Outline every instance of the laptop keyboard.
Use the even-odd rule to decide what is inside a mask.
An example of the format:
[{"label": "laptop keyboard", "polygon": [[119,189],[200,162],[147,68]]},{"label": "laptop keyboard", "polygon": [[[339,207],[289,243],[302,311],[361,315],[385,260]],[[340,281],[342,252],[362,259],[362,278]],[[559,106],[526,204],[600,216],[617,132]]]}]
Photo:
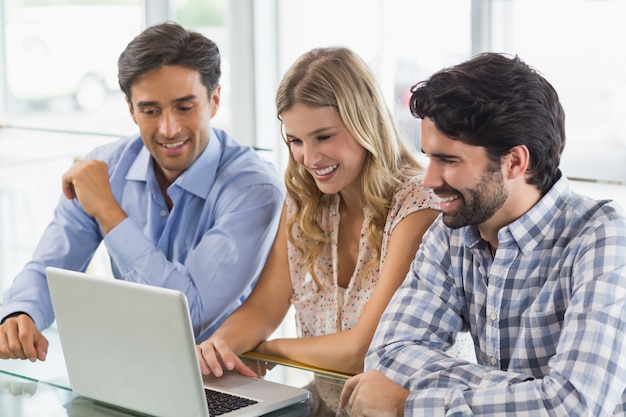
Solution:
[{"label": "laptop keyboard", "polygon": [[208,389],[205,388],[205,394],[209,410],[210,417],[221,415],[231,411],[235,410],[257,403],[257,401],[246,398],[233,395]]}]

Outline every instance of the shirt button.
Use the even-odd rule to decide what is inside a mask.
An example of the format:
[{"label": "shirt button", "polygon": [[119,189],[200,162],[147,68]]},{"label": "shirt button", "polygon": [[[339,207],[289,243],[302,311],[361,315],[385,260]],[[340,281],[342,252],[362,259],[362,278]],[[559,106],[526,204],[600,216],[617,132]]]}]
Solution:
[{"label": "shirt button", "polygon": [[492,321],[496,321],[497,319],[497,313],[495,312],[491,312],[490,317],[490,318]]},{"label": "shirt button", "polygon": [[497,363],[497,358],[492,356],[490,359],[491,364],[495,366]]},{"label": "shirt button", "polygon": [[160,213],[161,216],[163,217],[167,216],[167,211],[165,210],[161,210]]}]

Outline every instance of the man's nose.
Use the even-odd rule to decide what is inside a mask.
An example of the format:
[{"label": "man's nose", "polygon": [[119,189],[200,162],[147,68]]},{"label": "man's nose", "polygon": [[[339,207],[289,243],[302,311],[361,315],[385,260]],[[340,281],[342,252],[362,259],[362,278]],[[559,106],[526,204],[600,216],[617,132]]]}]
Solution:
[{"label": "man's nose", "polygon": [[159,131],[160,134],[165,137],[170,138],[174,137],[180,130],[180,125],[178,122],[176,115],[171,112],[163,112],[160,120]]},{"label": "man's nose", "polygon": [[423,180],[423,184],[425,188],[435,189],[441,186],[442,183],[440,170],[436,163],[432,163],[430,160],[427,166],[426,166],[424,175]]}]

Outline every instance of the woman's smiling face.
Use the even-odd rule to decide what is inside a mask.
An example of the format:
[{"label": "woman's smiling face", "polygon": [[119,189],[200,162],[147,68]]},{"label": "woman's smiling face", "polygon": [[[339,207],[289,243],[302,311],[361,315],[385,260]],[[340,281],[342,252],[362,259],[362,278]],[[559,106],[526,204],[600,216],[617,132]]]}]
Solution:
[{"label": "woman's smiling face", "polygon": [[318,188],[325,194],[332,194],[350,190],[358,191],[360,187],[360,180],[367,152],[353,137],[346,128],[337,110],[332,107],[313,107],[298,103],[281,114],[287,140],[294,159],[308,171],[315,181]]}]

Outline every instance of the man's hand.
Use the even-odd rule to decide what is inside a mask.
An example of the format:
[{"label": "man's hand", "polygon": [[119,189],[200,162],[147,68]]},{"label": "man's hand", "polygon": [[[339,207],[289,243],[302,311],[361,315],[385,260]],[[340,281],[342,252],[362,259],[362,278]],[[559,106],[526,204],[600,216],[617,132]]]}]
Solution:
[{"label": "man's hand", "polygon": [[346,381],[340,399],[339,407],[344,408],[349,404],[351,411],[351,415],[355,417],[390,417],[403,416],[404,412],[405,402],[409,395],[409,391],[403,388],[387,377],[378,371],[372,370],[355,376]]},{"label": "man's hand", "polygon": [[62,176],[62,187],[64,195],[69,199],[77,199],[86,213],[95,218],[106,234],[114,227],[127,217],[126,213],[122,209],[115,199],[112,192],[108,176],[108,167],[104,161],[96,160],[82,160],[77,162]]},{"label": "man's hand", "polygon": [[38,360],[45,361],[48,348],[48,341],[36,327],[33,320],[29,315],[23,313],[7,318],[0,327],[0,359],[27,359],[33,362]]},{"label": "man's hand", "polygon": [[221,338],[213,336],[200,344],[197,348],[201,371],[205,375],[212,373],[218,377],[223,375],[224,369],[229,370],[235,370],[242,375],[253,377],[259,376],[239,358]]}]

